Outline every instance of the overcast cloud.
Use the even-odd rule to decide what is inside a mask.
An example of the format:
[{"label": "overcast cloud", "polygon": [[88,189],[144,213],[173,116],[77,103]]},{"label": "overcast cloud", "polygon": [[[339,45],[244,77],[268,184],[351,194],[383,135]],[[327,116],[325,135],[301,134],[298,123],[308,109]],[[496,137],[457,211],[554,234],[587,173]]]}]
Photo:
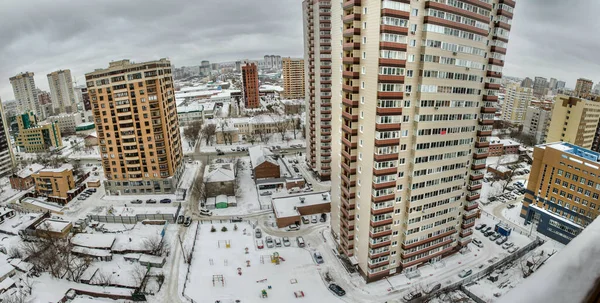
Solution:
[{"label": "overcast cloud", "polygon": [[[301,0],[220,0],[111,0],[81,1],[57,0],[1,0],[0,5],[0,96],[4,100],[13,99],[13,94],[8,78],[22,71],[34,71],[37,86],[44,90],[48,89],[46,74],[57,69],[71,69],[79,84],[84,84],[84,74],[96,68],[106,67],[110,61],[125,58],[140,61],[169,57],[176,66],[199,65],[201,61],[222,62],[245,58],[258,59],[267,54],[300,57],[303,51]],[[576,77],[587,77],[595,81],[600,81],[600,62],[596,53],[600,46],[600,41],[594,37],[600,29],[595,17],[600,10],[600,2],[595,0],[566,1],[562,0],[519,0],[515,12],[504,74],[518,77],[537,76],[553,77],[567,81],[567,86],[573,86]]]}]

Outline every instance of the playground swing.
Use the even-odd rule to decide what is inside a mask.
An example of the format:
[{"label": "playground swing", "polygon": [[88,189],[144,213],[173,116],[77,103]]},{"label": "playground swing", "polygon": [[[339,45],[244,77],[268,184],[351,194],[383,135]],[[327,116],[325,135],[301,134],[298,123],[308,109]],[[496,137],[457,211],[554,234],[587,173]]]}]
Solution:
[{"label": "playground swing", "polygon": [[231,247],[231,240],[218,240],[218,248],[224,248],[222,247],[229,248]]},{"label": "playground swing", "polygon": [[214,285],[215,287],[220,281],[223,287],[224,285],[224,279],[223,275],[213,275],[213,280],[212,278],[213,283],[213,287]]}]

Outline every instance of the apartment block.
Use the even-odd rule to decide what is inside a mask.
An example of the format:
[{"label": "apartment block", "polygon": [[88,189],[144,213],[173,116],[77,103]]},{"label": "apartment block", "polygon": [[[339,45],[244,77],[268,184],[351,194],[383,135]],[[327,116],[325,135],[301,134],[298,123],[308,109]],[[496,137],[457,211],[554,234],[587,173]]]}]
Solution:
[{"label": "apartment block", "polygon": [[70,70],[63,70],[55,71],[47,75],[48,82],[50,89],[53,112],[55,115],[65,113],[69,113],[77,111],[76,105],[75,92],[73,86],[71,74]]},{"label": "apartment block", "polygon": [[600,116],[600,101],[591,100],[563,95],[557,95],[555,99],[549,124],[546,136],[546,142],[568,142],[591,150],[593,143]]},{"label": "apartment block", "polygon": [[260,107],[259,84],[258,73],[258,69],[255,63],[247,63],[241,67],[242,71],[242,92],[244,103],[246,108],[256,108]]},{"label": "apartment block", "polygon": [[529,106],[527,109],[523,126],[523,133],[528,134],[535,137],[537,144],[545,143],[546,135],[552,112],[551,110],[543,107],[533,106]]},{"label": "apartment block", "polygon": [[37,89],[35,83],[34,76],[34,72],[24,72],[10,78],[8,79],[10,80],[15,98],[18,102],[19,106],[18,107],[19,113],[25,112],[32,111],[41,119],[45,118],[44,114],[40,105],[37,94]]},{"label": "apartment block", "polygon": [[33,112],[29,112],[17,116],[18,134],[16,138],[16,146],[20,151],[31,152],[48,152],[62,147],[62,140],[61,133],[57,124],[45,122],[39,123],[37,122],[37,118]]},{"label": "apartment block", "polygon": [[77,125],[82,124],[83,120],[81,113],[77,112],[66,114],[62,114],[55,116],[47,117],[46,121],[54,123],[58,125],[61,134],[75,134]]},{"label": "apartment block", "polygon": [[305,97],[306,107],[306,160],[308,165],[322,181],[330,180],[331,176],[332,117],[331,99],[332,95],[332,57],[331,2],[327,0],[304,0],[303,5],[304,45]]},{"label": "apartment block", "polygon": [[304,75],[304,60],[300,59],[284,58],[282,65],[283,86],[284,90],[282,96],[289,99],[303,99],[304,97],[305,86]]},{"label": "apartment block", "polygon": [[507,121],[515,125],[521,125],[525,122],[527,108],[530,104],[531,100],[533,96],[533,91],[531,88],[523,87],[518,84],[513,84],[507,85],[505,92],[504,102],[502,105],[502,120]]},{"label": "apartment block", "polygon": [[264,62],[264,67],[270,69],[281,69],[282,67],[283,61],[281,56],[279,55],[265,55],[264,57],[263,64]]},{"label": "apartment block", "polygon": [[591,94],[593,85],[593,81],[588,79],[583,78],[579,78],[576,82],[576,85],[574,93],[576,97],[584,98],[588,98]]},{"label": "apartment block", "polygon": [[183,156],[170,61],[166,59],[137,63],[126,60],[111,62],[107,69],[98,69],[85,75],[92,105],[103,168],[106,177],[105,186],[107,193],[113,195],[130,194],[171,193],[175,191],[184,168],[182,161]]},{"label": "apartment block", "polygon": [[533,93],[536,97],[540,98],[544,96],[548,93],[548,82],[546,78],[542,77],[536,77],[534,78],[533,87]]},{"label": "apartment block", "polygon": [[12,173],[12,170],[14,166],[14,157],[11,143],[11,139],[9,129],[9,118],[6,116],[0,101],[0,177],[5,176]]},{"label": "apartment block", "polygon": [[566,142],[556,142],[534,147],[533,162],[520,216],[525,218],[525,224],[534,224],[531,228],[557,241],[566,244],[576,236],[597,217],[600,210],[600,185],[598,181],[600,176],[600,153],[595,152]]},{"label": "apartment block", "polygon": [[[496,109],[515,2],[510,0],[473,1],[451,0],[421,1],[370,1],[351,0],[331,4],[331,49],[332,57],[331,80],[332,137],[332,153],[334,160],[331,166],[332,230],[339,236],[338,251],[355,265],[368,283],[397,273],[415,271],[418,266],[437,262],[461,249],[471,241],[475,219],[479,216],[478,203]],[[323,66],[309,64],[309,76]],[[318,45],[308,46],[317,52]],[[313,8],[313,19],[319,16]],[[308,125],[319,124],[318,119]],[[322,2],[311,2],[318,7]]]},{"label": "apartment block", "polygon": [[68,192],[75,188],[75,182],[72,170],[72,166],[70,164],[66,164],[58,168],[45,168],[36,173],[32,174],[32,177],[35,183],[35,190],[38,195],[40,195],[51,198],[53,197],[62,200],[67,200],[69,197]]}]

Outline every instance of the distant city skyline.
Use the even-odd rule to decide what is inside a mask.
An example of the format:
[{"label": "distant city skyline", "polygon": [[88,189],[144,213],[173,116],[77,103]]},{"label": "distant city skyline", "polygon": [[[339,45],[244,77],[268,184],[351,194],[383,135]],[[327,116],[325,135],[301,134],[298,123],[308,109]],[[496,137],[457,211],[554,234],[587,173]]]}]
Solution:
[{"label": "distant city skyline", "polygon": [[[3,43],[0,47],[0,58],[7,58],[0,69],[0,97],[4,100],[14,100],[9,78],[21,72],[30,71],[35,73],[36,83],[41,90],[49,91],[46,75],[55,70],[70,69],[78,85],[85,85],[83,74],[105,66],[106,62],[128,59],[140,62],[168,57],[175,66],[200,65],[202,60],[213,62],[229,62],[246,58],[262,59],[265,54],[275,54],[284,57],[303,57],[302,13],[301,0],[263,0],[259,6],[252,2],[240,2],[226,7],[219,1],[212,0],[192,2],[183,0],[175,0],[167,6],[156,0],[123,2],[114,0],[85,3],[7,0],[1,3],[0,33]],[[589,38],[584,32],[600,29],[600,25],[594,23],[596,13],[600,8],[600,3],[590,0],[573,3],[555,0],[518,1],[510,36],[511,45],[506,57],[503,74],[521,78],[538,76],[566,81],[568,87],[575,87],[576,78],[589,78],[597,84],[600,80],[600,68],[594,54],[600,41]],[[566,24],[554,21],[566,15],[577,15],[577,19]],[[150,29],[155,32],[151,35],[144,34]],[[169,24],[159,28],[156,24]],[[140,14],[129,15],[133,10]]]}]

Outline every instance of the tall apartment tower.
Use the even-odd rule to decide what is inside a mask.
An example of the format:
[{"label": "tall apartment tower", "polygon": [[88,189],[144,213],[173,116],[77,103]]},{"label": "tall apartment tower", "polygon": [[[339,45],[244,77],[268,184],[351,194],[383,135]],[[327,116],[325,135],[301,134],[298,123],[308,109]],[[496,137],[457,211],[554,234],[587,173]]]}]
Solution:
[{"label": "tall apartment tower", "polygon": [[282,66],[283,86],[284,87],[283,96],[289,99],[300,99],[304,98],[305,85],[304,76],[304,60],[300,59],[284,58],[282,62]]},{"label": "tall apartment tower", "polygon": [[62,70],[55,71],[47,75],[51,96],[53,112],[55,115],[63,113],[70,113],[76,111],[76,104],[75,93],[73,87],[72,79],[70,69]]},{"label": "tall apartment tower", "polygon": [[539,98],[547,94],[548,88],[548,82],[546,78],[542,77],[535,77],[533,84],[533,92],[535,96]]},{"label": "tall apartment tower", "polygon": [[44,115],[42,109],[38,100],[37,91],[34,78],[34,72],[24,72],[10,78],[9,79],[11,83],[13,90],[15,98],[18,102],[19,106],[18,109],[20,113],[32,111],[39,117],[43,119]]},{"label": "tall apartment tower", "polygon": [[256,108],[260,107],[259,87],[258,70],[256,64],[252,63],[247,63],[241,67],[242,71],[242,91],[244,102],[246,108]]},{"label": "tall apartment tower", "polygon": [[555,142],[566,142],[588,149],[592,149],[594,138],[600,117],[600,101],[591,100],[563,95],[559,95],[555,97],[551,117],[546,136],[546,142],[550,143]]},{"label": "tall apartment tower", "polygon": [[[332,208],[332,224],[333,232],[339,235],[339,252],[348,257],[368,282],[404,271],[413,271],[421,264],[437,261],[460,250],[471,241],[485,169],[505,57],[515,2],[511,0],[471,1],[463,0],[411,1],[369,1],[352,0],[331,4],[332,65],[332,123],[333,127],[331,188],[332,200],[340,203]],[[311,73],[324,66],[309,64]],[[315,50],[322,48],[318,44],[310,47]],[[318,16],[313,9],[313,19]],[[313,2],[317,7],[322,2]]]},{"label": "tall apartment tower", "polygon": [[592,91],[593,83],[593,81],[588,79],[583,78],[579,78],[576,82],[576,85],[574,93],[576,97],[585,98],[589,96]]},{"label": "tall apartment tower", "polygon": [[528,134],[534,137],[537,145],[545,142],[547,130],[550,120],[552,112],[551,110],[543,107],[537,106],[529,106],[526,111],[525,119],[523,123],[523,133]]},{"label": "tall apartment tower", "polygon": [[11,142],[9,130],[9,118],[5,114],[1,101],[0,102],[0,177],[5,176],[11,173],[14,165],[14,157]]},{"label": "tall apartment tower", "polygon": [[502,103],[502,120],[507,121],[513,124],[520,125],[524,123],[526,117],[526,113],[527,109],[530,104],[532,97],[533,90],[531,88],[523,87],[517,84],[509,84],[506,89],[503,105]]},{"label": "tall apartment tower", "polygon": [[111,62],[107,69],[97,69],[93,72],[86,74],[86,82],[93,110],[103,168],[106,178],[105,185],[107,194],[171,193],[175,191],[183,169],[182,161],[183,157],[178,119],[176,111],[172,74],[170,61],[166,59],[137,63],[126,60]]},{"label": "tall apartment tower", "polygon": [[331,21],[331,2],[327,0],[303,0],[304,37],[304,69],[306,83],[305,87],[306,117],[306,160],[308,165],[318,176],[322,181],[331,180],[331,158],[332,132],[331,128],[332,120],[331,112],[332,84],[332,66],[331,42],[332,38]]}]

